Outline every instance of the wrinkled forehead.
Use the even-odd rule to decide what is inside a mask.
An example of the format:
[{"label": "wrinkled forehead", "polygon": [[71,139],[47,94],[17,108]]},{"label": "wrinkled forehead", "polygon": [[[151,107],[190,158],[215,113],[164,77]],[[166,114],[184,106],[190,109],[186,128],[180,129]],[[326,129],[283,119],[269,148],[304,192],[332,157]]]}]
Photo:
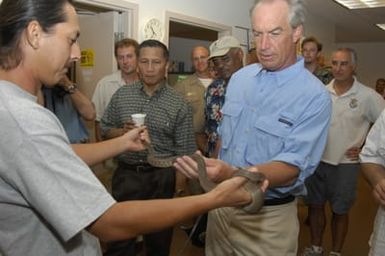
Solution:
[{"label": "wrinkled forehead", "polygon": [[342,62],[342,61],[351,63],[352,61],[351,54],[349,52],[343,51],[337,51],[332,54],[332,61],[338,61]]},{"label": "wrinkled forehead", "polygon": [[165,59],[164,52],[162,48],[158,47],[153,47],[148,46],[141,48],[139,52],[139,58],[157,59]]}]

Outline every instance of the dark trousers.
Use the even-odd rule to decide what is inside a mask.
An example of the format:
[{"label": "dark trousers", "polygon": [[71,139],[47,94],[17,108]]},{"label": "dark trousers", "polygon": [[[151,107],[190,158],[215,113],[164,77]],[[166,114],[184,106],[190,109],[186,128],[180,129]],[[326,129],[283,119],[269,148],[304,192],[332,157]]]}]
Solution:
[{"label": "dark trousers", "polygon": [[[158,168],[147,165],[140,166],[130,165],[120,162],[119,162],[112,179],[112,195],[118,202],[130,200],[141,200],[152,199],[171,198],[174,196],[175,184],[175,168]],[[144,243],[146,254],[148,256],[165,256],[169,255],[170,248],[172,237],[172,228],[144,235]],[[112,242],[107,245],[107,251],[103,254],[106,256],[136,256],[135,239],[129,239],[131,240]],[[160,218],[163,216],[157,216]]]}]

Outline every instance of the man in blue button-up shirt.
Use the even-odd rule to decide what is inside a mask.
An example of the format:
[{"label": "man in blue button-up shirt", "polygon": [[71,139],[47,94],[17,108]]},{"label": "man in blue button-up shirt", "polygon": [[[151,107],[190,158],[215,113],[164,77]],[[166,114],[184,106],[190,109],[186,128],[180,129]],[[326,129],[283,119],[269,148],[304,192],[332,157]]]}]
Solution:
[{"label": "man in blue button-up shirt", "polygon": [[[222,110],[223,118],[219,131],[221,141],[220,160],[206,159],[208,173],[217,181],[231,176],[235,169],[231,166],[240,166],[263,173],[269,181],[269,187],[265,195],[265,205],[258,214],[246,214],[241,208],[223,208],[210,212],[209,216],[206,242],[206,255],[296,255],[299,226],[297,218],[297,207],[295,197],[306,193],[303,181],[313,173],[320,160],[325,145],[331,112],[331,99],[321,82],[304,68],[304,61],[296,57],[296,44],[302,35],[304,16],[304,9],[302,1],[275,0],[260,0],[253,6],[251,19],[257,54],[260,63],[247,66],[233,75],[228,85],[225,104]],[[194,176],[195,164],[187,159],[179,159],[175,166],[189,176]]]}]

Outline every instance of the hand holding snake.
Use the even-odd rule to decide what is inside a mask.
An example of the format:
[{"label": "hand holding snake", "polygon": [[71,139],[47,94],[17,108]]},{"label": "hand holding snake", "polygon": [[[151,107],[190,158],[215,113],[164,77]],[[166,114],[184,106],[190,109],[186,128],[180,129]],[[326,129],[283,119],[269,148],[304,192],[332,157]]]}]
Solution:
[{"label": "hand holding snake", "polygon": [[[147,145],[149,153],[148,154],[148,161],[151,165],[159,167],[167,167],[173,165],[182,172],[189,178],[195,178],[198,176],[202,187],[207,193],[218,185],[213,181],[221,181],[224,179],[239,176],[248,179],[244,186],[244,187],[251,195],[252,202],[242,207],[247,213],[255,213],[259,211],[263,205],[264,199],[264,190],[266,190],[268,183],[262,173],[256,172],[251,172],[242,168],[238,168],[234,169],[226,175],[218,175],[218,177],[208,177],[206,166],[207,163],[210,168],[210,162],[214,164],[214,162],[219,163],[224,163],[223,161],[217,162],[221,160],[203,158],[200,154],[196,153],[191,155],[178,158],[174,157],[165,159],[158,159],[154,156],[151,144]],[[214,174],[215,172],[210,172],[210,174]],[[221,176],[221,180],[217,178]],[[219,167],[217,174],[219,174]]]},{"label": "hand holding snake", "polygon": [[[148,163],[154,166],[163,168],[173,166],[190,178],[198,176],[201,187],[207,192],[213,190],[217,185],[217,183],[229,178],[239,176],[247,179],[247,181],[243,187],[251,194],[251,203],[243,206],[243,210],[249,213],[257,213],[262,208],[264,201],[264,192],[268,186],[268,182],[263,174],[258,172],[254,172],[241,168],[232,168],[225,176],[221,175],[217,177],[208,177],[206,166],[207,163],[209,167],[211,161],[215,167],[214,161],[218,165],[222,164],[222,167],[225,165],[225,162],[215,159],[208,159],[197,153],[187,156],[182,157],[156,158],[155,151],[150,141],[143,141],[148,152],[147,159]],[[218,168],[217,172],[210,172],[211,175],[218,173],[222,168]]]}]

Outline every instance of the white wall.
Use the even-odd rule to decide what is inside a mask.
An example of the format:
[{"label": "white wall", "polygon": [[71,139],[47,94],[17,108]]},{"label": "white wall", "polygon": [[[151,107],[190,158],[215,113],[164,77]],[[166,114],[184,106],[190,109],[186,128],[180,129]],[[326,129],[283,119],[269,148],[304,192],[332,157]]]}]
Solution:
[{"label": "white wall", "polygon": [[138,40],[143,41],[143,28],[146,22],[147,21],[152,18],[157,18],[164,22],[165,22],[165,12],[169,11],[206,20],[224,25],[234,27],[235,26],[250,27],[249,11],[255,0],[125,0],[128,2],[139,4],[139,31]]},{"label": "white wall", "polygon": [[335,33],[334,24],[312,13],[311,10],[308,10],[306,17],[304,32],[305,37],[313,36],[317,38],[317,40],[323,44],[323,48],[322,53],[326,60],[326,64],[330,64],[330,59],[331,53],[336,47],[334,41],[335,37]]},{"label": "white wall", "polygon": [[[166,10],[187,15],[233,27],[234,32],[234,26],[250,27],[249,10],[255,0],[123,0],[130,3],[135,3],[139,5],[138,40],[143,40],[143,28],[146,21],[152,18],[157,18],[164,22]],[[358,53],[358,78],[364,83],[372,87],[376,79],[385,76],[385,42],[379,43],[341,44],[335,44],[334,25],[329,21],[315,15],[309,10],[307,17],[305,28],[305,35],[308,36],[312,35],[317,37],[323,43],[324,47],[323,54],[328,62],[332,51],[338,47],[347,46],[356,49]],[[233,33],[236,37],[238,33]],[[243,41],[243,37],[238,39]]]},{"label": "white wall", "polygon": [[357,79],[369,87],[374,87],[377,79],[381,77],[385,78],[385,42],[381,43],[334,43],[335,39],[335,35],[334,24],[329,21],[315,15],[309,9],[305,26],[305,36],[315,36],[323,45],[323,54],[328,64],[330,64],[330,58],[333,51],[341,47],[349,47],[356,50],[358,56]]},{"label": "white wall", "polygon": [[[249,11],[255,0],[193,0],[159,0],[155,1],[145,0],[125,0],[128,2],[138,4],[138,27],[138,42],[144,40],[144,36],[143,29],[147,21],[155,17],[165,23],[166,17],[166,11],[196,18],[221,25],[232,27],[232,35],[238,38],[241,43],[246,43],[246,39],[247,35],[245,31],[235,27],[236,26],[251,28],[250,24]],[[170,38],[169,42],[170,54],[170,60],[184,61],[185,65],[185,71],[191,71],[190,51],[194,46],[199,44],[208,46],[210,43],[205,41],[193,40],[188,40],[180,38]]]},{"label": "white wall", "polygon": [[[250,0],[177,0],[125,0],[129,2],[139,4],[139,40],[143,40],[143,29],[145,22],[151,18],[157,18],[164,22],[166,10],[211,21],[233,27],[233,32],[235,26],[250,27],[249,10],[254,1]],[[332,51],[338,47],[346,46],[354,48],[358,53],[358,76],[359,80],[369,86],[373,86],[376,79],[385,76],[385,42],[381,43],[339,44],[335,44],[335,35],[334,24],[329,21],[318,16],[308,10],[307,18],[305,26],[305,36],[315,35],[324,45],[323,53],[328,64]],[[237,33],[232,33],[237,37]],[[243,38],[238,39],[243,40]]]}]

